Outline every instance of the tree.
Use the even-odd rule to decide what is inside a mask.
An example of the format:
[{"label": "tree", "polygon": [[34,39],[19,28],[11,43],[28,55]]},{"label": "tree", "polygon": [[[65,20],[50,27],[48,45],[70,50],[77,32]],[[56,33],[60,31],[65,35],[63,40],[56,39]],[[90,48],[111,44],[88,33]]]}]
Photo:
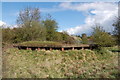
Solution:
[{"label": "tree", "polygon": [[[18,26],[22,28],[17,29],[17,31],[21,32],[19,33],[16,32],[16,38],[15,36],[16,40],[19,40],[27,41],[34,40],[45,40],[46,38],[45,33],[45,29],[43,25],[41,24],[40,20],[41,16],[40,18],[40,12],[38,8],[32,8],[28,7],[24,9],[25,10],[20,11],[17,21]],[[17,39],[20,38],[22,39]],[[22,31],[22,35],[21,33]]]},{"label": "tree", "polygon": [[23,27],[28,27],[32,26],[32,22],[34,21],[35,22],[40,22],[40,10],[37,8],[32,8],[28,7],[24,9],[25,10],[20,11],[17,21],[17,24]]},{"label": "tree", "polygon": [[118,45],[120,45],[120,15],[116,20],[113,25],[115,27],[114,34],[114,36],[115,34],[117,38],[116,42],[117,40]]},{"label": "tree", "polygon": [[99,47],[112,46],[114,45],[114,41],[113,37],[106,32],[105,31],[103,28],[97,25],[95,26],[97,27],[93,28],[93,32],[92,36],[93,34],[93,39],[94,43],[98,45]]},{"label": "tree", "polygon": [[70,44],[75,44],[75,39],[69,35],[68,34],[66,31],[63,31],[62,34],[63,43]]},{"label": "tree", "polygon": [[82,34],[82,43],[84,44],[88,44],[88,39],[86,34],[84,34],[86,33]]},{"label": "tree", "polygon": [[12,29],[8,28],[2,28],[2,42],[12,43],[14,38],[14,33]]},{"label": "tree", "polygon": [[56,37],[55,41],[60,42],[62,42],[63,41],[61,32],[56,32],[55,37]]},{"label": "tree", "polygon": [[45,19],[47,20],[42,21],[43,24],[46,29],[46,40],[51,41],[55,41],[57,36],[57,32],[56,34],[58,27],[57,22],[56,21],[52,19],[50,15],[47,15],[49,16]]}]

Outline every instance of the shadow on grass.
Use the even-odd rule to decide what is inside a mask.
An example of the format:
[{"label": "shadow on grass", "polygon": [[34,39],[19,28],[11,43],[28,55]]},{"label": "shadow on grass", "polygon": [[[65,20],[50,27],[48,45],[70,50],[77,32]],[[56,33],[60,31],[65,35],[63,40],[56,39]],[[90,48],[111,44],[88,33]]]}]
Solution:
[{"label": "shadow on grass", "polygon": [[120,50],[110,50],[113,52],[120,52]]}]

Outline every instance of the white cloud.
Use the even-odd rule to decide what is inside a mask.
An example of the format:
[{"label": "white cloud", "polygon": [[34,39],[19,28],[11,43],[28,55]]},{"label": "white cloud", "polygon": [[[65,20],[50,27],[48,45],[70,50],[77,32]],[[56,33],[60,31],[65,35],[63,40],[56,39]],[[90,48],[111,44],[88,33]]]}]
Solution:
[{"label": "white cloud", "polygon": [[6,23],[2,21],[0,21],[0,26],[6,25]]},{"label": "white cloud", "polygon": [[79,25],[73,28],[67,29],[67,32],[70,34],[75,34],[90,33],[91,31],[94,24],[95,26],[95,23],[99,23],[107,32],[111,32],[113,31],[113,27],[112,25],[114,22],[115,17],[119,16],[118,15],[118,5],[114,3],[100,2],[96,2],[92,3],[78,3],[80,4],[76,3],[72,4],[74,3],[61,3],[59,6],[65,9],[75,10],[77,11],[84,12],[86,15],[85,24],[83,25]]},{"label": "white cloud", "polygon": [[0,21],[0,27],[6,28],[10,27],[8,28],[15,28],[19,26],[15,25],[10,25],[2,21]]},{"label": "white cloud", "polygon": [[65,9],[57,7],[53,8],[40,8],[40,11],[43,12],[48,13],[53,12],[57,12],[65,10]]},{"label": "white cloud", "polygon": [[9,28],[7,27],[11,28],[11,25],[8,25],[6,22],[0,21],[0,27],[5,28]]}]

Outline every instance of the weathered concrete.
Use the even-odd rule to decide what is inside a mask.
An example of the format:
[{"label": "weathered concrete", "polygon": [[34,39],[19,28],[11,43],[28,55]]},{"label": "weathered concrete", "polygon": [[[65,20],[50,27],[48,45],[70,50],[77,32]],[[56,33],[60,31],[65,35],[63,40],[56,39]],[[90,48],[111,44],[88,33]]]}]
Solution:
[{"label": "weathered concrete", "polygon": [[66,50],[76,50],[77,49],[78,50],[83,49],[81,50],[88,49],[93,49],[97,47],[98,46],[94,45],[83,44],[81,45],[67,45],[56,47],[49,47],[35,46],[20,46],[18,45],[13,47],[19,48],[17,49],[21,49],[34,50],[59,50],[63,51]]}]

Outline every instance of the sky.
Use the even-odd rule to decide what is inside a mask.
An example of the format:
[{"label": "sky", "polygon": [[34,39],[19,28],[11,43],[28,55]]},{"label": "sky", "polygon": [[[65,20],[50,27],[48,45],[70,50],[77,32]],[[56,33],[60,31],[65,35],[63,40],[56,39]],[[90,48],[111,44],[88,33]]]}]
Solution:
[{"label": "sky", "polygon": [[41,16],[45,17],[47,13],[51,14],[52,18],[56,20],[58,24],[59,28],[58,29],[59,32],[66,31],[71,35],[81,35],[82,33],[91,34],[93,26],[94,28],[95,24],[97,24],[101,25],[107,32],[112,32],[114,29],[112,25],[113,24],[115,20],[118,15],[118,3],[110,2],[2,2],[2,20],[0,20],[0,25],[4,24],[8,26],[15,27],[17,27],[16,22],[17,16],[18,18],[19,11],[20,11],[29,6],[32,7],[37,7],[39,8],[41,12]]}]

